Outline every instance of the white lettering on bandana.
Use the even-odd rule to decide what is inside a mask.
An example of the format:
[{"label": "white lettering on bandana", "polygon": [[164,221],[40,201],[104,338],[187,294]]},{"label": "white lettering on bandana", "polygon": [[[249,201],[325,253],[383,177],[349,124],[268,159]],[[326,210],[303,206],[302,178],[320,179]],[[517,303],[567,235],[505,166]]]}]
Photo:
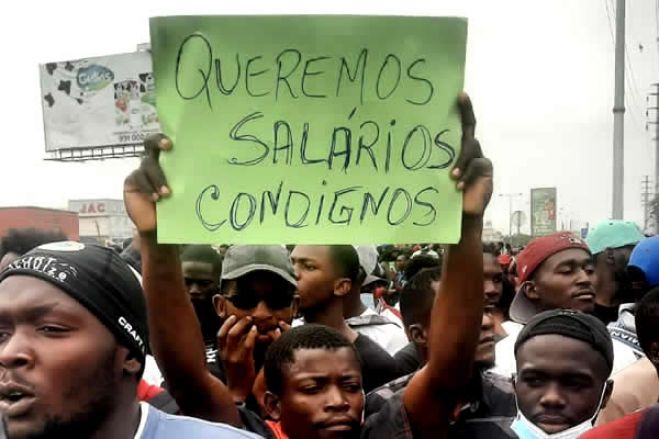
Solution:
[{"label": "white lettering on bandana", "polygon": [[44,274],[61,282],[66,282],[69,277],[77,278],[78,274],[77,268],[56,258],[47,256],[27,256],[19,259],[10,264],[7,270],[27,270]]},{"label": "white lettering on bandana", "polygon": [[118,320],[119,324],[138,345],[141,351],[145,352],[144,342],[142,338],[134,328],[132,324],[128,322],[125,317],[121,316]]}]

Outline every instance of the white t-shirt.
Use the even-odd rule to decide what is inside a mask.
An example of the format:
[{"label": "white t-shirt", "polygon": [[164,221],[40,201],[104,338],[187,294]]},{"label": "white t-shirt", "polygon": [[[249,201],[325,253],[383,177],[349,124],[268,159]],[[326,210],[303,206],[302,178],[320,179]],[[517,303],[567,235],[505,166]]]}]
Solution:
[{"label": "white t-shirt", "polygon": [[[514,352],[514,346],[518,336],[524,326],[520,324],[512,322],[506,322],[502,325],[509,335],[495,344],[495,366],[491,371],[501,376],[510,377],[516,372],[516,362]],[[613,339],[614,360],[612,373],[615,373],[634,363],[638,358],[632,349],[617,340]]]},{"label": "white t-shirt", "polygon": [[360,316],[346,319],[346,323],[354,330],[360,334],[366,336],[378,344],[392,356],[409,343],[407,337],[400,321],[393,320],[384,315],[380,315],[368,307]]},{"label": "white t-shirt", "polygon": [[164,379],[161,372],[158,367],[158,366],[154,357],[147,354],[145,362],[145,367],[142,379],[151,385],[162,387]]},{"label": "white t-shirt", "polygon": [[504,377],[509,378],[516,372],[516,364],[514,352],[514,345],[524,325],[510,321],[508,321],[501,324],[509,335],[504,338],[495,344],[495,366],[491,370],[491,372]]}]

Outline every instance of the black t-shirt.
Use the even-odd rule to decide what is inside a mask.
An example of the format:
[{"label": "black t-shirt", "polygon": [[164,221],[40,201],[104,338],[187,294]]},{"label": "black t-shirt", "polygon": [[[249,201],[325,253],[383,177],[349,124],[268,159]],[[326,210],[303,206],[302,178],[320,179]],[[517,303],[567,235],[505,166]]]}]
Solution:
[{"label": "black t-shirt", "polygon": [[400,375],[398,369],[397,364],[391,356],[382,348],[376,343],[366,336],[359,334],[354,343],[354,345],[359,354],[362,367],[362,376],[364,391],[368,392],[396,378]]},{"label": "black t-shirt", "polygon": [[[463,406],[456,421],[450,423],[448,427],[448,439],[511,439],[517,437],[510,428],[516,409],[513,391],[511,383],[503,378],[486,372],[481,377],[478,395],[473,401]],[[368,417],[361,433],[361,439],[395,438],[400,439],[414,439],[415,435],[403,404],[402,398],[405,387],[394,385],[392,389],[399,389],[394,393],[387,396],[384,388],[377,390],[367,398],[367,404],[376,402],[380,409]],[[404,384],[410,381],[410,375]]]},{"label": "black t-shirt", "polygon": [[421,359],[415,344],[411,342],[394,354],[394,357],[401,375],[406,375],[417,371],[421,366]]},{"label": "black t-shirt", "polygon": [[619,305],[610,306],[606,306],[595,303],[593,314],[596,317],[600,320],[606,325],[617,320],[619,311]]}]

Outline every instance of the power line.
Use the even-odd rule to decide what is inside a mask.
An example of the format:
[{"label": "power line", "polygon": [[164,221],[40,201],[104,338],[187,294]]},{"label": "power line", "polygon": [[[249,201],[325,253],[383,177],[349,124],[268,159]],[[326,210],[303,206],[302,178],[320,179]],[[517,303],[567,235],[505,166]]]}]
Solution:
[{"label": "power line", "polygon": [[[625,40],[625,56],[626,60],[625,67],[626,74],[624,79],[628,98],[627,102],[629,110],[629,115],[639,131],[647,131],[643,124],[638,117],[643,113],[638,108],[642,108],[642,104],[638,103],[643,101],[639,94],[636,84],[635,76],[632,69],[632,64],[629,55],[627,45]],[[615,37],[613,31],[614,8],[613,4],[613,0],[604,0],[609,30],[613,45],[615,46]]]},{"label": "power line", "polygon": [[[631,60],[629,56],[629,51],[627,45],[627,39],[625,39],[625,55],[627,63],[626,66],[629,70],[629,76],[632,86],[632,90],[635,95],[636,99],[640,100],[640,94],[638,90],[636,78],[633,70],[633,66]],[[627,5],[627,13],[626,11],[627,16],[631,15],[629,11],[629,6],[634,2],[628,2]],[[613,0],[609,0],[610,2],[611,8],[613,8]]]},{"label": "power line", "polygon": [[656,33],[657,35],[656,40],[658,48],[659,50],[659,0],[656,0],[655,19],[656,29]]}]

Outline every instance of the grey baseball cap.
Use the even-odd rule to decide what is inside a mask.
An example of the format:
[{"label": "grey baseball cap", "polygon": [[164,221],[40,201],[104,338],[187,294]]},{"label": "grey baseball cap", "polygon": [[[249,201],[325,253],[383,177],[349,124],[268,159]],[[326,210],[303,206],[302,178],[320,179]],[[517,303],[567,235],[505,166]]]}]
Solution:
[{"label": "grey baseball cap", "polygon": [[255,271],[268,271],[276,274],[297,288],[295,276],[288,251],[284,246],[278,245],[234,245],[229,248],[226,253],[222,265],[222,269],[221,280],[233,280]]}]

